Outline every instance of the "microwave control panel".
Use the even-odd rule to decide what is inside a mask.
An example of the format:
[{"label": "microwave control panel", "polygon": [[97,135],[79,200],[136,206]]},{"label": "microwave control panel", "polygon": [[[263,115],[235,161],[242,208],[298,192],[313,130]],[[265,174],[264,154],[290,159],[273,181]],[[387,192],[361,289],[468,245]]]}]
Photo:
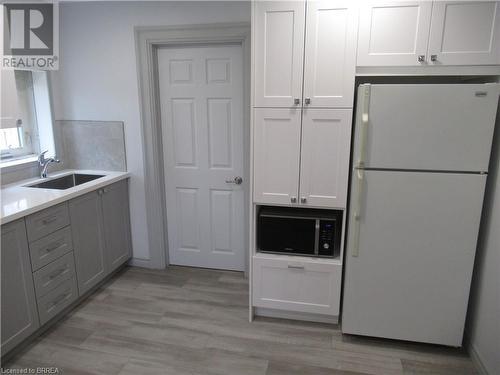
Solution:
[{"label": "microwave control panel", "polygon": [[319,232],[318,255],[323,256],[333,256],[335,249],[335,237],[336,239],[335,229],[336,225],[334,220],[320,220]]}]

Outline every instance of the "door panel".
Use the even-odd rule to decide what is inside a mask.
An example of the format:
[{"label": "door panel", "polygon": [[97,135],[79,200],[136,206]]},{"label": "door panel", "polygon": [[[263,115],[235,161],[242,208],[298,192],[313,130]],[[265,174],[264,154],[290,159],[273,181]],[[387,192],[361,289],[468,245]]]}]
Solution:
[{"label": "door panel", "polygon": [[125,180],[104,188],[102,198],[102,208],[104,223],[104,235],[106,247],[107,274],[111,272],[128,260],[132,256],[130,229],[130,217],[128,201],[128,182]]},{"label": "door panel", "polygon": [[32,334],[39,326],[39,320],[36,305],[34,287],[24,220],[22,219],[2,226],[1,244],[1,347],[2,356]]},{"label": "door panel", "polygon": [[254,105],[258,107],[291,107],[295,105],[293,100],[302,98],[303,59],[304,47],[305,1],[260,1],[254,2],[255,10],[255,47],[254,51],[255,87]]},{"label": "door panel", "polygon": [[500,64],[500,7],[498,1],[441,1],[433,3],[431,28],[429,42],[429,55],[436,55],[436,61],[432,62],[433,65],[473,65]]},{"label": "door panel", "polygon": [[169,259],[171,264],[239,270],[243,270],[245,266],[244,251],[244,192],[246,181],[239,185],[230,182],[236,177],[243,175],[243,74],[242,49],[240,45],[222,45],[159,49],[158,54],[163,142],[168,229]]},{"label": "door panel", "polygon": [[[426,85],[384,85],[360,86],[360,93],[370,89],[369,102],[369,111],[364,161],[366,167],[375,168],[454,171],[487,171],[498,101],[498,89],[497,85],[471,84],[454,84]],[[361,130],[361,113],[356,121],[355,163],[359,163]],[[364,97],[359,95],[359,108],[363,107]]]},{"label": "door panel", "polygon": [[255,109],[254,116],[254,202],[259,203],[291,204],[297,202],[299,174],[300,152],[301,109]]},{"label": "door panel", "polygon": [[[338,208],[345,208],[347,195],[350,148],[352,110],[345,109],[305,109],[303,113],[301,162],[300,175],[300,203],[305,205]],[[307,202],[302,202],[304,197]]]},{"label": "door panel", "polygon": [[[342,331],[348,333],[457,346],[462,344],[462,336],[474,260],[486,175],[468,174],[379,171],[365,171],[361,183],[355,178],[352,183],[349,231],[347,248]],[[359,232],[354,217],[355,211],[360,213]],[[356,252],[356,239],[359,246]]]},{"label": "door panel", "polygon": [[304,98],[310,98],[310,104],[303,103],[309,107],[353,107],[353,93],[356,59],[356,52],[358,9],[352,1],[307,1],[307,9],[304,78]]},{"label": "door panel", "polygon": [[74,199],[69,202],[69,209],[73,242],[79,294],[82,295],[89,290],[106,276],[105,244],[103,238],[102,206],[100,196],[97,190]]},{"label": "door panel", "polygon": [[419,55],[426,55],[432,7],[432,1],[372,1],[362,6],[360,12],[357,66],[419,66],[426,63],[417,61]]}]

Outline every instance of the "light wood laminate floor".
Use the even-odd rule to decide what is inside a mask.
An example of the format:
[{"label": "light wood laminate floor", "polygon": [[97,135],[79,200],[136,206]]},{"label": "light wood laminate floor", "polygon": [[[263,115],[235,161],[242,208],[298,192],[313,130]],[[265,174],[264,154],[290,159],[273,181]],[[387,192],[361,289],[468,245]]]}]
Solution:
[{"label": "light wood laminate floor", "polygon": [[162,271],[134,268],[125,268],[64,319],[11,360],[6,367],[15,368],[57,366],[63,374],[175,374],[279,375],[376,374],[476,374],[475,370],[469,357],[461,350],[429,345],[423,345],[342,335],[338,326],[265,318],[258,318],[252,323],[248,323],[248,283],[242,273],[207,270],[183,267],[172,267]]}]

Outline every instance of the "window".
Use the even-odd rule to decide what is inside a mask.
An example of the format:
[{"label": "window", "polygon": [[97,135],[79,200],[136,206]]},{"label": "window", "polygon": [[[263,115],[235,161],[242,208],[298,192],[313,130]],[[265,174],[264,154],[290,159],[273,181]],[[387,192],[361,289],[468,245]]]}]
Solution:
[{"label": "window", "polygon": [[38,130],[33,79],[32,71],[25,71],[3,70],[0,72],[1,78],[0,137],[0,148],[1,162],[28,156],[39,152]]}]

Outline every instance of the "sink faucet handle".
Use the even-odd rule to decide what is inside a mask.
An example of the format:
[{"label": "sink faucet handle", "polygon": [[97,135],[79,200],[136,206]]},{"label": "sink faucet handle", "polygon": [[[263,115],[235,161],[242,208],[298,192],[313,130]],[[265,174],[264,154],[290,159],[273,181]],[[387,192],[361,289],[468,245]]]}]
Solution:
[{"label": "sink faucet handle", "polygon": [[44,150],[46,151],[41,152],[38,157],[38,161],[41,165],[45,160],[45,155],[48,151],[49,150]]}]

